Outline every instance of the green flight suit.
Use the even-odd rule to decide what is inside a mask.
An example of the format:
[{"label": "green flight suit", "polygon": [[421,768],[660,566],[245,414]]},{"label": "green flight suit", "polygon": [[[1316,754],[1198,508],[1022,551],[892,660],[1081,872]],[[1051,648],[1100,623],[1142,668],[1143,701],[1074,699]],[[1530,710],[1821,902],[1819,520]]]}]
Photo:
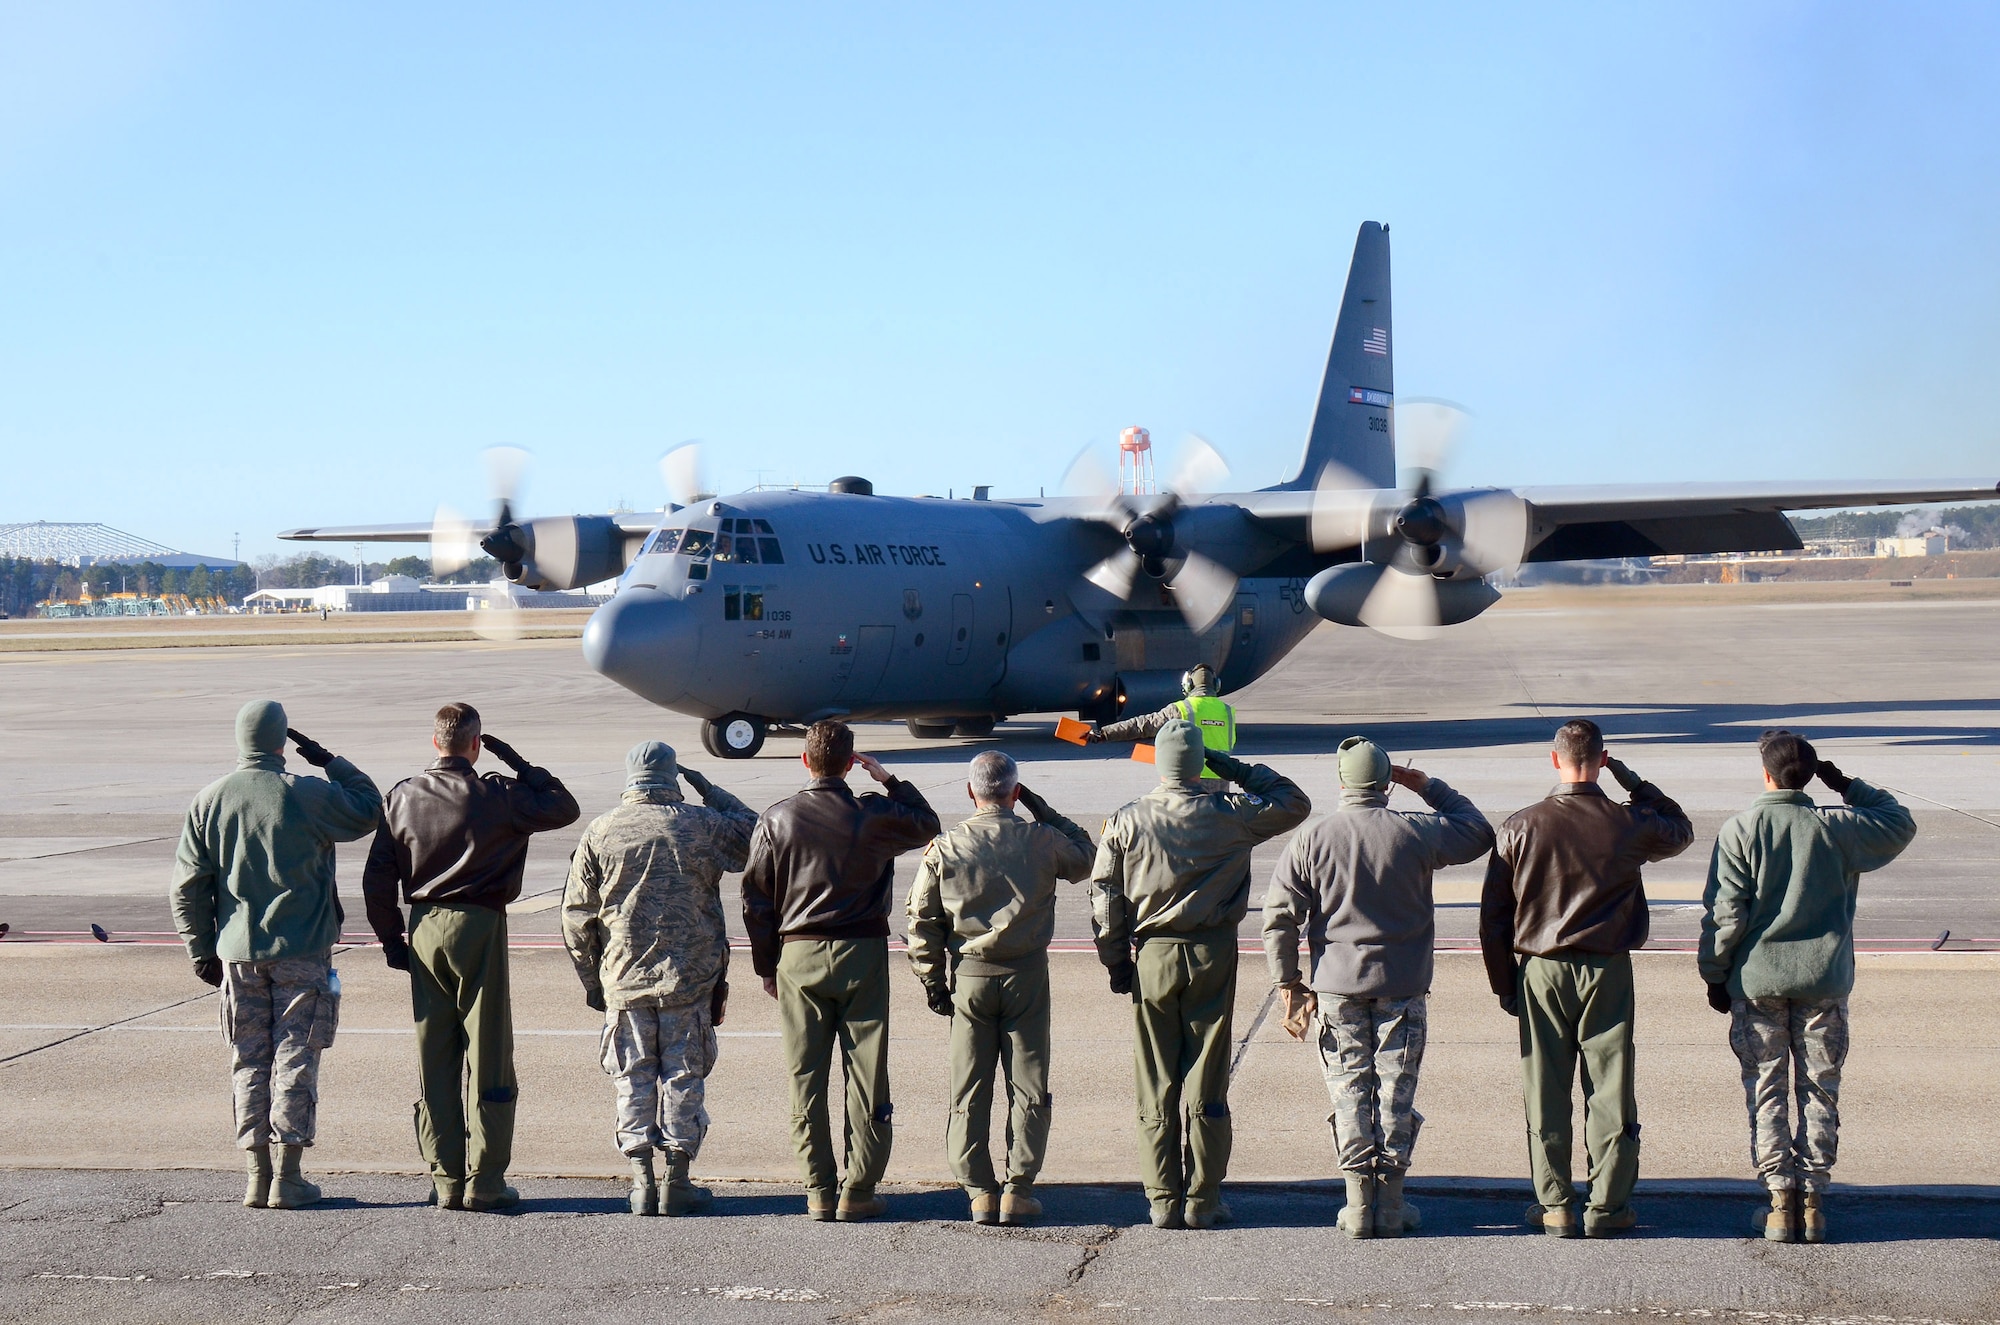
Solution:
[{"label": "green flight suit", "polygon": [[1640,1137],[1634,1081],[1634,982],[1630,953],[1523,957],[1519,980],[1519,1031],[1531,1168],[1539,1202],[1548,1209],[1572,1204],[1572,1087],[1580,1067],[1585,1088],[1585,1140],[1589,1163],[1589,1196],[1586,1220],[1624,1210],[1629,1204],[1638,1176]]},{"label": "green flight suit", "polygon": [[1208,791],[1188,782],[1166,782],[1120,809],[1105,823],[1093,872],[1093,927],[1101,960],[1107,968],[1118,969],[1138,951],[1134,994],[1136,1107],[1148,1198],[1157,1206],[1185,1201],[1189,1211],[1208,1211],[1219,1203],[1219,1186],[1226,1174],[1231,1138],[1227,1088],[1239,925],[1248,909],[1251,852],[1256,845],[1298,826],[1310,814],[1310,800],[1296,784],[1265,765],[1253,765],[1209,751],[1207,767],[1245,789],[1239,792]]},{"label": "green flight suit", "polygon": [[832,1048],[837,1039],[846,1073],[846,1188],[859,1195],[871,1195],[887,1167],[893,1138],[887,1035],[889,993],[886,937],[847,939],[795,939],[782,944],[776,979],[783,1046],[791,1076],[792,1130],[810,1199],[832,1204],[841,1188],[830,1131],[828,1092]]},{"label": "green flight suit", "polygon": [[510,1162],[517,1099],[505,913],[474,904],[420,903],[411,908],[409,925],[410,971],[422,1094],[414,1109],[418,1144],[435,1182],[456,1187],[469,1179],[482,1196],[498,1189]]}]

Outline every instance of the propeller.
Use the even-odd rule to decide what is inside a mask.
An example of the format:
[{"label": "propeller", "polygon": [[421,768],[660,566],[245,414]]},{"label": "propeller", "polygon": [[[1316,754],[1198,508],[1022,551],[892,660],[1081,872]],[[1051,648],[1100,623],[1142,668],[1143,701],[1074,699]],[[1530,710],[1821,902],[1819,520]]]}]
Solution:
[{"label": "propeller", "polygon": [[1197,500],[1227,481],[1231,469],[1221,455],[1205,438],[1190,433],[1180,448],[1163,497],[1143,504],[1134,494],[1126,494],[1089,448],[1080,451],[1065,474],[1064,487],[1081,495],[1097,495],[1105,504],[1097,520],[1117,530],[1127,545],[1084,571],[1083,578],[1119,600],[1129,600],[1142,573],[1167,584],[1191,629],[1201,634],[1226,612],[1237,588],[1236,573],[1191,548],[1178,548],[1177,518],[1190,500]]},{"label": "propeller", "polygon": [[[519,447],[489,447],[483,454],[490,494],[497,506],[492,525],[484,531],[449,505],[439,505],[434,516],[431,544],[432,567],[436,574],[450,574],[462,569],[482,552],[499,562],[508,581],[519,580],[524,560],[532,553],[531,539],[514,518],[514,504],[530,454]],[[496,593],[488,589],[486,609],[475,614],[474,631],[487,639],[516,640],[524,632],[511,590]]]},{"label": "propeller", "polygon": [[662,480],[672,502],[678,506],[688,506],[714,495],[714,487],[708,482],[701,441],[688,440],[665,452],[659,463]]},{"label": "propeller", "polygon": [[1517,568],[1526,550],[1528,515],[1526,504],[1511,491],[1487,489],[1437,491],[1438,479],[1467,423],[1467,412],[1447,400],[1413,399],[1395,405],[1397,448],[1412,461],[1414,486],[1394,494],[1369,489],[1353,474],[1330,464],[1314,495],[1311,538],[1316,551],[1331,551],[1394,540],[1358,615],[1362,623],[1383,634],[1410,639],[1429,638],[1441,623],[1440,580],[1479,578]]}]

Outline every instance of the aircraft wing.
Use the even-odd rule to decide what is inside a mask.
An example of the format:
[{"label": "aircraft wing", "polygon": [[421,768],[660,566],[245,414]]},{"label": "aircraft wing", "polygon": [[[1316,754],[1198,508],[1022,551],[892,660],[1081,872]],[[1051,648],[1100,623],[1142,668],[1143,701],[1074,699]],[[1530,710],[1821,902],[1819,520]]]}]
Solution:
[{"label": "aircraft wing", "polygon": [[[282,531],[277,536],[284,540],[344,543],[369,542],[404,543],[428,543],[433,536],[433,524],[425,523],[342,526],[309,526]],[[608,517],[622,535],[648,534],[659,524],[663,513],[658,511],[618,512]]]},{"label": "aircraft wing", "polygon": [[1789,511],[2000,500],[2000,482],[1989,478],[1935,481],[1884,481],[1727,483],[1525,487],[1514,490],[1529,506],[1529,561],[1554,561],[1651,555],[1796,550],[1803,545],[1784,513]]},{"label": "aircraft wing", "polygon": [[[2000,500],[2000,479],[1970,478],[1949,480],[1643,484],[1635,485],[1531,486],[1512,490],[1529,508],[1527,561],[1555,561],[1676,554],[1796,550],[1803,545],[1784,512],[1795,511]],[[1210,499],[1240,506],[1257,521],[1299,542],[1309,542],[1314,492],[1276,490]],[[1377,497],[1382,506],[1392,510],[1402,495],[1385,489]]]}]

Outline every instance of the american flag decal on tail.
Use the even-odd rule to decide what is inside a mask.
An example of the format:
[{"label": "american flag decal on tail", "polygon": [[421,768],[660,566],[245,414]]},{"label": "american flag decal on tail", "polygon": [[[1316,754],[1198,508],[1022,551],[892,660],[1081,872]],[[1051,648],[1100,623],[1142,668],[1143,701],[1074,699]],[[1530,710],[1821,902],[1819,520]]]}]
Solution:
[{"label": "american flag decal on tail", "polygon": [[1367,353],[1386,356],[1389,350],[1387,329],[1377,327],[1371,329],[1362,346],[1363,350]]}]

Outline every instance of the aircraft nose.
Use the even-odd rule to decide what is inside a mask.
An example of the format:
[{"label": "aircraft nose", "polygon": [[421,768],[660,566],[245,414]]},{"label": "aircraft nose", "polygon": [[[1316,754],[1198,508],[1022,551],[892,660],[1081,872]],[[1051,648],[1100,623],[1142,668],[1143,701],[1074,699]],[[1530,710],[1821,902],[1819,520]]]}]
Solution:
[{"label": "aircraft nose", "polygon": [[698,643],[698,628],[682,601],[649,589],[626,588],[596,611],[585,626],[581,644],[585,659],[594,670],[653,703],[665,705],[685,694]]}]

